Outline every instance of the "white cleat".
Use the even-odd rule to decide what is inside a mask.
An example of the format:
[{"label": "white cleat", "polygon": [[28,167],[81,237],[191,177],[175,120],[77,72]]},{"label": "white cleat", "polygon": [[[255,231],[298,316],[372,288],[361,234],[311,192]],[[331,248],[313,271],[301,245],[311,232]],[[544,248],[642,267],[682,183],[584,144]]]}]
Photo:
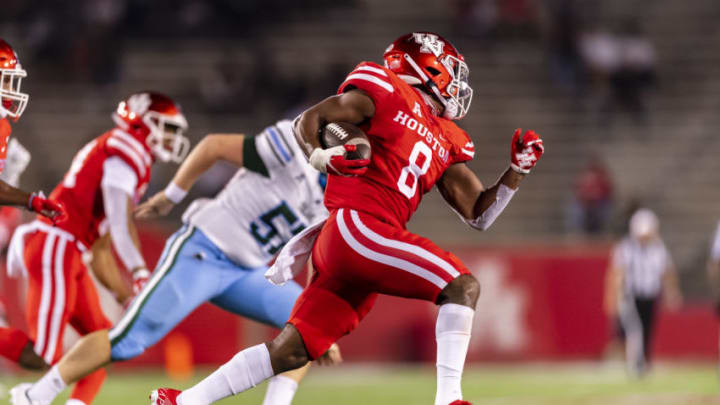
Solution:
[{"label": "white cleat", "polygon": [[33,384],[29,383],[24,383],[17,385],[10,390],[10,405],[50,405],[50,402],[41,401],[37,401],[31,400],[28,396],[28,392]]}]

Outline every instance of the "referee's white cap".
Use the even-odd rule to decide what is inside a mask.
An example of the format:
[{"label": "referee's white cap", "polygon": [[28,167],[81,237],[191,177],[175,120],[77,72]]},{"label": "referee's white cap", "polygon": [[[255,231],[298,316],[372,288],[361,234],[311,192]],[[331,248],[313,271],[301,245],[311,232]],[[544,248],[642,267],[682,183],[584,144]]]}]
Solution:
[{"label": "referee's white cap", "polygon": [[659,228],[659,220],[654,212],[646,208],[642,208],[635,212],[630,219],[630,226],[629,226],[631,235],[636,238],[641,238],[653,235],[657,233]]}]

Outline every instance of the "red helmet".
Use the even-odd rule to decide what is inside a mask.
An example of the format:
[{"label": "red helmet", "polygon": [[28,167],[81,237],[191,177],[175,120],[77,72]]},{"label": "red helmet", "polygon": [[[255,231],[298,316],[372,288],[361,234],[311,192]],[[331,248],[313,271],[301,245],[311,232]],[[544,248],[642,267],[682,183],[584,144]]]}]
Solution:
[{"label": "red helmet", "polygon": [[8,116],[17,120],[23,113],[29,99],[29,95],[25,93],[20,92],[22,78],[26,78],[26,71],[22,69],[16,53],[8,43],[0,38],[0,118]]},{"label": "red helmet", "polygon": [[443,117],[450,119],[461,119],[467,114],[472,98],[472,90],[468,82],[469,69],[462,56],[453,45],[439,35],[428,32],[417,32],[402,36],[394,41],[386,50],[384,54],[385,66],[396,74],[408,84],[424,86],[429,93],[437,98],[445,107]]},{"label": "red helmet", "polygon": [[120,128],[145,141],[145,142],[156,158],[164,162],[172,161],[178,163],[182,162],[190,148],[190,142],[183,134],[188,126],[187,121],[182,112],[180,106],[167,96],[153,92],[140,92],[132,95],[119,103],[117,110],[112,115],[114,121]]}]

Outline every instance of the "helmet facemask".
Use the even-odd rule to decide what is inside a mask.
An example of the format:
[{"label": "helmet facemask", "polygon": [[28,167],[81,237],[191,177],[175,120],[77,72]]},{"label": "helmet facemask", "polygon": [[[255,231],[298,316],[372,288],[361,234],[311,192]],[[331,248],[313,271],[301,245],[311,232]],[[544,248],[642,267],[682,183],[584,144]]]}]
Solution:
[{"label": "helmet facemask", "polygon": [[142,118],[143,122],[150,130],[146,140],[148,146],[158,160],[165,162],[170,162],[181,163],[187,155],[190,149],[190,141],[183,135],[188,126],[186,120],[183,115],[179,114],[171,116],[154,111],[148,111]]},{"label": "helmet facemask", "polygon": [[447,86],[444,92],[448,95],[443,95],[443,99],[445,106],[444,117],[450,119],[461,119],[467,114],[472,100],[473,91],[468,82],[469,74],[469,69],[464,61],[451,55],[446,55],[440,61],[450,74],[452,80]]},{"label": "helmet facemask", "polygon": [[26,71],[21,68],[20,64],[17,64],[14,69],[4,69],[0,68],[0,116],[8,116],[16,120],[22,115],[27,105],[29,99],[29,95],[20,91],[22,79],[27,76]]}]

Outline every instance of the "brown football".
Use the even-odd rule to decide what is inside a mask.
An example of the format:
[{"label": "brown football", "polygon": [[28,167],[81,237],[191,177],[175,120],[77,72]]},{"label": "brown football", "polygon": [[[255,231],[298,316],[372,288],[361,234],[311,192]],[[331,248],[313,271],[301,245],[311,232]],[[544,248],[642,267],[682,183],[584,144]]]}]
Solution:
[{"label": "brown football", "polygon": [[344,122],[334,122],[326,125],[322,131],[320,139],[321,145],[324,149],[330,148],[335,146],[348,144],[352,145],[356,145],[356,151],[347,153],[346,157],[348,160],[371,159],[371,148],[368,136],[358,127],[352,124]]}]

